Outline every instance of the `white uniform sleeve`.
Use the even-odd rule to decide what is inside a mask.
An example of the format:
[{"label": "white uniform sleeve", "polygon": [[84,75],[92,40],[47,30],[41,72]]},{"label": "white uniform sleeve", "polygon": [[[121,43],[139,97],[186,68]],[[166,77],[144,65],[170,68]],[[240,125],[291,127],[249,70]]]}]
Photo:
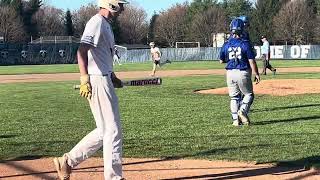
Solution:
[{"label": "white uniform sleeve", "polygon": [[91,45],[95,47],[97,47],[98,46],[101,30],[102,21],[99,19],[90,19],[88,23],[87,23],[83,34],[81,39],[81,43],[83,43]]}]

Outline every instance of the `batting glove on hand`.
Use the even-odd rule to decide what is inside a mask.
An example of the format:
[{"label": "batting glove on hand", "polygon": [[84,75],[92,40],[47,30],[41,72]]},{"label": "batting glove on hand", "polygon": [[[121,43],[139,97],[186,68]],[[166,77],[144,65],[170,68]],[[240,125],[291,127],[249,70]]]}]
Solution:
[{"label": "batting glove on hand", "polygon": [[123,82],[118,78],[116,76],[113,71],[111,74],[111,79],[114,87],[117,88],[122,88],[123,86]]},{"label": "batting glove on hand", "polygon": [[84,97],[88,99],[91,99],[92,93],[92,91],[89,79],[89,75],[82,75],[80,78],[81,85],[80,86],[80,96]]}]

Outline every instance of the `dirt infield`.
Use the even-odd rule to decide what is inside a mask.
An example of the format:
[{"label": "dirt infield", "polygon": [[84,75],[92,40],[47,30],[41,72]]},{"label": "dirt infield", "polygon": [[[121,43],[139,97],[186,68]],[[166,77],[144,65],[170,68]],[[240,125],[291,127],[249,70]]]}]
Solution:
[{"label": "dirt infield", "polygon": [[[304,179],[308,179],[312,180],[319,179],[319,172],[315,170],[305,170],[302,168],[296,168],[276,167],[268,164],[264,165],[258,165],[246,163],[219,161],[197,160],[172,160],[150,159],[124,159],[124,175],[127,180],[146,180],[165,179],[169,180],[202,179],[262,179],[266,180],[283,179],[289,179],[293,180]],[[30,180],[43,179],[47,180],[56,179],[56,173],[51,159],[39,159],[37,160],[11,161],[0,163],[0,179]],[[101,159],[95,158],[90,158],[74,170],[71,179],[78,180],[103,180],[103,163]]]},{"label": "dirt infield", "polygon": [[[168,179],[266,179],[289,179],[293,180],[304,179],[319,179],[319,172],[315,170],[305,170],[302,168],[296,168],[276,167],[270,164],[258,165],[251,163],[230,162],[222,161],[192,160],[174,160],[152,159],[124,159],[124,174],[126,179],[131,180]],[[0,179],[30,180],[31,179],[56,179],[54,167],[51,159],[37,159],[35,160],[10,161],[0,162]],[[292,79],[288,80],[270,80],[262,81],[261,84],[255,86],[255,93],[268,94],[280,96],[291,94],[316,93],[320,93],[320,80]],[[78,80],[80,75],[74,72],[69,74],[44,74],[22,75],[4,75],[0,76],[0,83],[33,82],[55,81]],[[90,158],[78,167],[77,167],[72,176],[72,179],[81,180],[96,180],[103,179],[103,163],[101,159],[97,158]],[[225,74],[225,70],[187,70],[161,71],[156,74],[161,77],[170,77],[200,75],[221,75]],[[149,77],[149,71],[143,71],[141,72],[117,72],[118,76],[122,79],[142,78]],[[278,72],[282,73],[295,72],[320,72],[320,67],[313,67],[311,68],[279,68]],[[225,88],[202,91],[202,93],[212,93],[227,94],[227,89]]]},{"label": "dirt infield", "polygon": [[[267,80],[261,81],[261,83],[257,85],[254,85],[254,90],[255,94],[262,94],[276,96],[285,96],[290,95],[307,94],[320,93],[320,80],[316,79],[280,79],[276,80]],[[220,88],[207,90],[197,91],[197,93],[208,94],[227,94],[228,92],[227,86],[223,88]]]},{"label": "dirt infield", "polygon": [[[1,75],[0,78],[0,83],[9,83],[30,82],[41,82],[56,81],[60,81],[79,80],[79,76],[81,76],[77,73],[62,73],[60,74],[36,74],[14,75]],[[224,70],[200,70],[202,71],[196,70],[176,70],[172,71],[163,71],[157,72],[157,76],[162,77],[173,77],[184,76],[197,75],[201,75],[220,74],[218,75],[224,74]],[[125,79],[146,78],[150,78],[150,71],[135,71],[131,72],[116,72],[117,76],[121,79]]]},{"label": "dirt infield", "polygon": [[[58,81],[79,80],[79,73],[62,73],[60,74],[35,74],[13,75],[0,75],[0,83],[9,83],[30,82],[37,82]],[[183,76],[206,75],[225,75],[225,69],[215,69],[213,70],[181,70],[161,71],[157,72],[157,76],[162,77],[179,77]],[[144,78],[149,77],[150,71],[134,71],[130,72],[116,72],[117,76],[121,79],[125,79]],[[320,72],[320,67],[301,67],[297,68],[278,68],[277,71],[279,73],[290,73],[294,72],[298,73],[309,72]]]}]

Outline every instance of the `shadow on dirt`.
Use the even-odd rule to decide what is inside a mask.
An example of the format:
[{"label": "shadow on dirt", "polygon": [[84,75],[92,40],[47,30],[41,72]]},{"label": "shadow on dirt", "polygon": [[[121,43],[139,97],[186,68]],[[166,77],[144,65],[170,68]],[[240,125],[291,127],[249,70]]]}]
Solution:
[{"label": "shadow on dirt", "polygon": [[[270,174],[277,175],[281,175],[307,171],[311,169],[311,167],[319,167],[320,161],[320,156],[312,156],[310,157],[292,161],[276,162],[276,165],[272,167],[264,167],[257,169],[244,170],[224,173],[210,174],[206,174],[195,176],[185,176],[176,178],[166,179],[162,179],[165,180],[172,180],[193,179],[204,179],[202,178],[210,179],[214,179],[225,180],[230,179],[247,178],[251,178],[257,176],[267,175]],[[319,175],[319,171],[314,169],[314,170],[300,176],[295,177],[290,179],[291,180],[299,180],[308,178],[312,176]]]}]

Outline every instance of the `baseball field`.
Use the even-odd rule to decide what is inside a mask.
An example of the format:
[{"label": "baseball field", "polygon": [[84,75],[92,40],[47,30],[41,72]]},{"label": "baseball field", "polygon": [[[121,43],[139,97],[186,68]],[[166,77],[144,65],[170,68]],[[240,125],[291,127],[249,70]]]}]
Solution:
[{"label": "baseball field", "polygon": [[[218,93],[199,93],[198,90],[211,90],[226,87],[223,65],[213,61],[176,62],[163,66],[157,75],[163,78],[163,84],[159,86],[127,87],[117,90],[120,103],[120,111],[124,135],[124,171],[126,179],[233,179],[237,178],[250,179],[319,179],[317,168],[320,163],[320,67],[320,60],[309,61],[288,60],[271,62],[278,70],[275,76],[270,72],[267,76],[262,76],[262,83],[254,87],[257,92],[250,116],[252,120],[252,126],[236,127],[231,126],[228,96],[223,89]],[[95,127],[94,121],[87,102],[72,89],[73,84],[78,84],[77,65],[50,65],[46,66],[0,66],[0,179],[56,179],[51,157],[59,156],[68,151],[83,137]],[[102,179],[103,170],[100,151],[96,156],[79,167],[72,176],[75,179]],[[121,79],[148,77],[151,69],[151,62],[140,64],[125,64],[115,68]]]}]

